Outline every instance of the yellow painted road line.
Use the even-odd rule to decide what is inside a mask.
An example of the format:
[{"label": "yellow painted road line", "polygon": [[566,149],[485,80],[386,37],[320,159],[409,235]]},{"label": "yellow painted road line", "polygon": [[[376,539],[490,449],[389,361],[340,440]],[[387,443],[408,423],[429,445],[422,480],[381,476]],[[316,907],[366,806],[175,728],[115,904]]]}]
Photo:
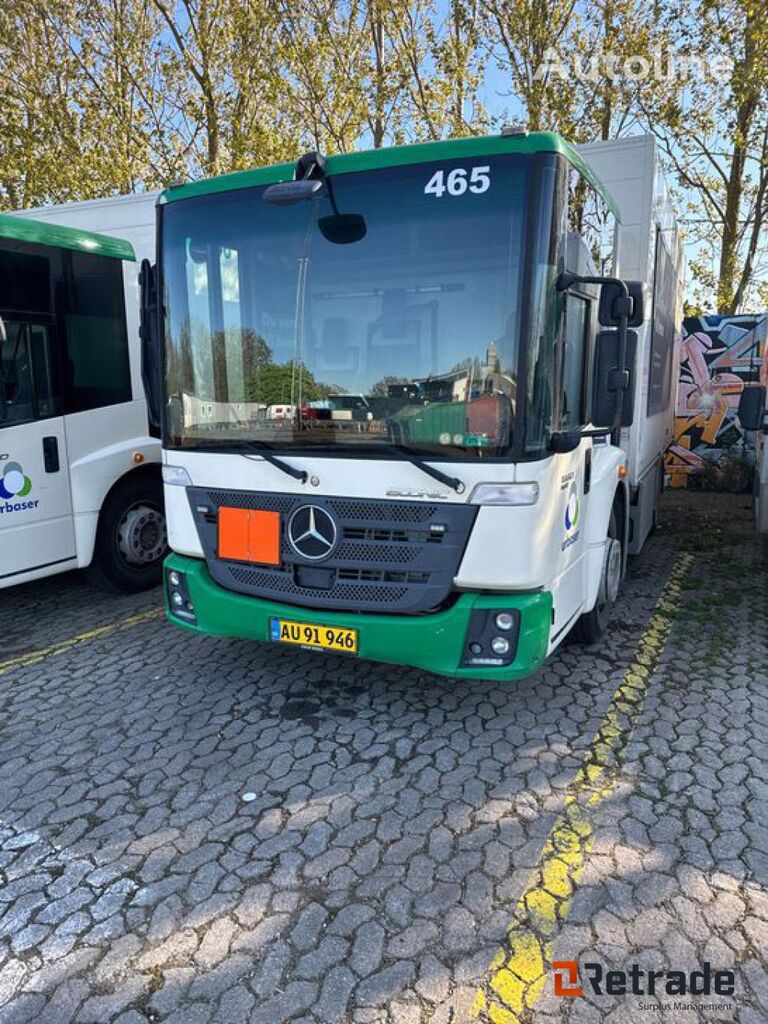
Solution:
[{"label": "yellow painted road line", "polygon": [[580,767],[567,792],[564,807],[556,819],[542,849],[539,864],[526,889],[516,905],[503,948],[493,960],[475,998],[471,1015],[491,1024],[519,1024],[532,1018],[532,1011],[544,988],[552,958],[551,943],[560,925],[567,919],[574,889],[580,879],[587,853],[591,847],[595,810],[613,790],[622,751],[635,726],[646,695],[649,682],[664,649],[678,605],[682,583],[694,559],[686,553],[677,557],[632,661],[614,695]]},{"label": "yellow painted road line", "polygon": [[135,614],[117,622],[96,628],[44,648],[0,662],[0,676],[6,674],[14,669],[35,664],[55,655],[65,652],[78,645],[92,641],[107,634],[157,618],[164,614],[162,609],[152,609],[151,611]]}]

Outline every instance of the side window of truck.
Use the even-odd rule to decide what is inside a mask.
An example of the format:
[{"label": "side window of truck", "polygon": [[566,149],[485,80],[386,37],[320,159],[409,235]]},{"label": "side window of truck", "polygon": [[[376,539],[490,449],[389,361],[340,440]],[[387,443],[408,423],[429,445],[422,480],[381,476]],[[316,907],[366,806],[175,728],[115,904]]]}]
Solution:
[{"label": "side window of truck", "polygon": [[127,333],[126,326],[122,264],[120,260],[93,254],[73,252],[65,254],[64,285],[59,311],[63,322],[65,343],[64,362],[65,392],[65,413],[75,413],[130,401],[132,397]]},{"label": "side window of truck", "polygon": [[589,253],[595,274],[608,275],[613,272],[616,225],[615,218],[602,197],[579,172],[576,168],[571,168],[569,176],[569,200],[568,211],[569,229],[582,239]]},{"label": "side window of truck", "polygon": [[584,399],[585,365],[587,349],[587,336],[590,318],[590,303],[588,299],[570,292],[566,298],[563,340],[561,405],[560,413],[562,430],[576,429],[584,424]]},{"label": "side window of truck", "polygon": [[656,245],[653,312],[652,318],[647,413],[651,416],[668,409],[672,399],[672,372],[671,367],[674,351],[675,334],[676,274],[674,263],[666,248],[660,230],[657,234]]}]

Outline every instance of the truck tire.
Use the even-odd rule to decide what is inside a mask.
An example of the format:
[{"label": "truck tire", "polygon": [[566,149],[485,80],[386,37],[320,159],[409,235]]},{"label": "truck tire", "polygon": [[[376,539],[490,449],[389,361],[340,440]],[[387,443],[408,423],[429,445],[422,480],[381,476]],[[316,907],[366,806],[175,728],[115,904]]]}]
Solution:
[{"label": "truck tire", "polygon": [[[611,511],[607,535],[611,544],[618,544],[618,548],[609,552],[607,564],[594,608],[580,617],[574,628],[574,639],[585,644],[597,643],[605,634],[620,587],[623,556],[615,505]],[[606,571],[610,578],[606,587],[605,583],[605,575]],[[618,566],[615,564],[618,552]]]},{"label": "truck tire", "polygon": [[116,484],[105,501],[100,513],[93,559],[85,574],[91,583],[101,589],[114,592],[137,592],[159,584],[162,573],[162,563],[168,551],[166,522],[164,512],[162,483],[156,477],[144,474],[129,476]]}]

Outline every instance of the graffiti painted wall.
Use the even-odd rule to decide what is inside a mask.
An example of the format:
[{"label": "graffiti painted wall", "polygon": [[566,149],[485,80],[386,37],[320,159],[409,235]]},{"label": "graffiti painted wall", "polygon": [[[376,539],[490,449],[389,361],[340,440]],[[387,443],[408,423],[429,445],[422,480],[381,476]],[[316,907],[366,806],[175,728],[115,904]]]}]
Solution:
[{"label": "graffiti painted wall", "polygon": [[754,459],[754,449],[739,425],[736,414],[740,396],[746,382],[762,381],[768,384],[768,314],[690,317],[684,320],[682,338],[674,439],[666,452],[665,465],[672,487],[686,487],[692,474],[701,474],[705,468],[723,467],[725,461]]}]

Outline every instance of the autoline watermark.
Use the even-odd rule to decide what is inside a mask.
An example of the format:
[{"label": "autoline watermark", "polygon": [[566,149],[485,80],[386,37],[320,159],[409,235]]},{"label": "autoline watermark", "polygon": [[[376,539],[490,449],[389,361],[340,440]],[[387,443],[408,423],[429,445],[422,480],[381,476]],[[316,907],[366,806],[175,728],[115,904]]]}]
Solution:
[{"label": "autoline watermark", "polygon": [[534,74],[534,80],[540,80],[555,77],[568,81],[574,79],[596,83],[605,80],[616,82],[624,81],[636,83],[646,81],[683,84],[695,78],[703,79],[721,83],[727,82],[733,70],[732,60],[726,55],[714,53],[705,55],[684,54],[671,50],[656,48],[646,55],[618,54],[608,51],[585,56],[561,52],[554,48],[548,48],[545,52],[543,61]]}]

